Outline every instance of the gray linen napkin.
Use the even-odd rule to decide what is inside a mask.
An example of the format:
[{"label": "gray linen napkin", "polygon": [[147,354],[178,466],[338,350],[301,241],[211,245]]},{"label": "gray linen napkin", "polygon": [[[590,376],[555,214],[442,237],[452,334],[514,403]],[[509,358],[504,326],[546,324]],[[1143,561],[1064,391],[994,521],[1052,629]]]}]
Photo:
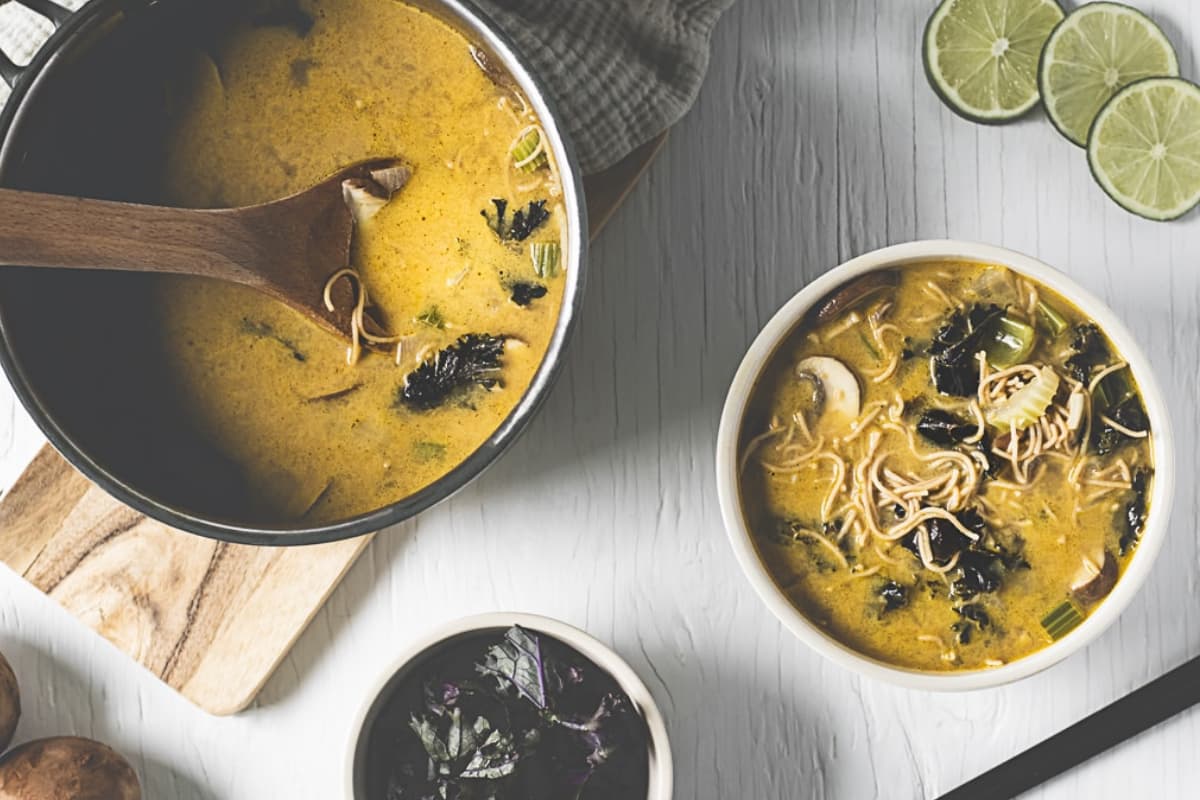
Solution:
[{"label": "gray linen napkin", "polygon": [[606,169],[678,121],[693,105],[708,66],[710,35],[721,13],[733,4],[733,0],[475,0],[509,35],[536,69],[564,117],[585,174]]},{"label": "gray linen napkin", "polygon": [[[598,172],[612,165],[678,121],[693,104],[708,66],[710,35],[719,17],[735,0],[475,0],[511,37],[536,70],[562,113],[585,173]],[[0,0],[0,48],[23,64],[51,31],[49,23],[21,6]],[[82,6],[86,0],[57,0],[72,9]],[[0,84],[0,105],[8,95],[7,88]]]}]

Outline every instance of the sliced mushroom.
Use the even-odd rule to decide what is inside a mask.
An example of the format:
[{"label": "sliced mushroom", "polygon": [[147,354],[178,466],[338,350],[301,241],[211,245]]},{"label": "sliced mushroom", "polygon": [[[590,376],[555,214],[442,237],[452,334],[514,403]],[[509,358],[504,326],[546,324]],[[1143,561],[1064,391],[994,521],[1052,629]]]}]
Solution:
[{"label": "sliced mushroom", "polygon": [[1086,401],[1086,397],[1083,389],[1077,387],[1070,395],[1067,402],[1067,426],[1069,430],[1073,432],[1078,430],[1082,424]]},{"label": "sliced mushroom", "polygon": [[1116,560],[1109,551],[1105,550],[1083,558],[1083,563],[1072,580],[1070,588],[1071,592],[1077,600],[1086,605],[1092,605],[1105,597],[1110,593],[1118,578],[1118,568]]},{"label": "sliced mushroom", "polygon": [[373,180],[382,187],[389,199],[406,186],[412,175],[412,170],[404,165],[398,164],[389,167],[373,170],[369,173]]},{"label": "sliced mushroom", "polygon": [[355,223],[360,224],[372,218],[386,205],[390,198],[378,183],[372,180],[360,178],[352,178],[342,181],[343,196],[346,203],[353,213]]},{"label": "sliced mushroom", "polygon": [[834,319],[846,311],[864,306],[868,301],[881,295],[886,292],[895,290],[899,283],[899,274],[892,270],[879,270],[863,276],[839,288],[818,305],[816,315],[818,322],[824,323]]},{"label": "sliced mushroom", "polygon": [[840,421],[853,421],[861,414],[861,391],[857,377],[845,364],[834,358],[823,356],[814,356],[803,359],[795,368],[796,378],[811,382],[814,386],[814,403],[818,417]]},{"label": "sliced mushroom", "polygon": [[342,184],[344,200],[353,213],[356,225],[373,218],[412,177],[411,169],[401,164],[392,166],[370,171],[370,178],[347,178]]}]

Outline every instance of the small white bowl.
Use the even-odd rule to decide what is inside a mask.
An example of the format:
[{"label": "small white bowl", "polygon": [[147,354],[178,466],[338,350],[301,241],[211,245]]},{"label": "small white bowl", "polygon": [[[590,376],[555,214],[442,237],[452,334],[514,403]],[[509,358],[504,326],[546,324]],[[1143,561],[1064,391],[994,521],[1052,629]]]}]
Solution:
[{"label": "small white bowl", "polygon": [[[834,269],[808,285],[778,311],[751,345],[732,382],[722,414],[716,449],[716,473],[719,503],[729,538],[740,565],[764,603],[799,639],[830,660],[860,674],[910,688],[933,690],[970,690],[997,686],[1024,678],[1047,668],[1088,645],[1116,620],[1145,581],[1165,539],[1174,495],[1175,470],[1168,411],[1149,364],[1128,329],[1105,304],[1063,274],[1037,260],[1006,249],[961,241],[924,241],[893,246],[858,257]],[[1109,596],[1074,631],[1043,649],[998,668],[944,673],[898,668],[859,653],[831,637],[796,608],[780,590],[759,557],[742,512],[737,472],[739,435],[746,408],[758,378],[776,350],[817,302],[851,279],[874,270],[939,260],[962,260],[1003,265],[1057,291],[1098,324],[1128,362],[1141,392],[1152,430],[1155,470],[1147,523],[1140,542],[1126,570]]]},{"label": "small white bowl", "polygon": [[355,717],[345,771],[345,797],[355,800],[367,800],[364,785],[368,739],[377,715],[390,696],[397,683],[407,677],[407,668],[428,652],[442,647],[460,636],[495,630],[499,635],[514,625],[549,636],[571,647],[611,675],[645,721],[649,732],[648,749],[649,776],[647,800],[671,800],[673,789],[673,763],[664,719],[647,688],[634,671],[612,650],[586,633],[565,623],[541,616],[519,613],[491,613],[463,618],[443,625],[418,639],[404,650],[370,688],[367,702]]}]

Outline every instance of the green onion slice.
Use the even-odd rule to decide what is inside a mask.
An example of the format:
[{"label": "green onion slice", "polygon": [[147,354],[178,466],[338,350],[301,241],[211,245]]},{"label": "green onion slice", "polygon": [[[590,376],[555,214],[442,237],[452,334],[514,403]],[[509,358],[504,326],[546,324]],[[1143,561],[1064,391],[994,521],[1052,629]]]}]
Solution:
[{"label": "green onion slice", "polygon": [[530,245],[530,255],[534,270],[537,275],[543,279],[555,277],[560,269],[562,250],[561,245],[556,242],[535,242]]},{"label": "green onion slice", "polygon": [[1085,618],[1083,613],[1073,601],[1065,600],[1041,620],[1041,625],[1052,640],[1057,641],[1080,625]]},{"label": "green onion slice", "polygon": [[1069,327],[1069,323],[1065,317],[1052,306],[1043,301],[1039,301],[1037,305],[1038,316],[1052,336],[1056,337],[1062,334]]},{"label": "green onion slice", "polygon": [[1102,412],[1118,407],[1136,394],[1136,390],[1130,379],[1128,366],[1109,374],[1102,379],[1095,389],[1095,398],[1096,408]]},{"label": "green onion slice", "polygon": [[1007,316],[1001,316],[995,323],[988,340],[983,344],[989,362],[1001,369],[1024,363],[1034,348],[1036,340],[1036,333],[1033,327],[1025,323]]},{"label": "green onion slice", "polygon": [[870,341],[865,333],[860,329],[858,333],[860,339],[865,347],[871,355],[877,362],[882,360],[880,354],[876,348]]},{"label": "green onion slice", "polygon": [[533,172],[548,165],[541,129],[537,126],[530,126],[520,133],[512,146],[510,151],[515,167],[526,172]]}]

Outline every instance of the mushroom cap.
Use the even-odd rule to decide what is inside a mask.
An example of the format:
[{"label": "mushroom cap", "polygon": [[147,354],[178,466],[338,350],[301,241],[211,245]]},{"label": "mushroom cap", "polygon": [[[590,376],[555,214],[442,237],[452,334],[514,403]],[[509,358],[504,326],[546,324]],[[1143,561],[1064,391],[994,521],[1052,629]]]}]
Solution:
[{"label": "mushroom cap", "polygon": [[861,390],[858,379],[850,368],[837,359],[826,356],[810,356],[802,360],[796,365],[795,373],[798,378],[810,380],[818,384],[817,394],[821,399],[820,417],[841,423],[852,422],[857,419],[861,412]]},{"label": "mushroom cap", "polygon": [[863,305],[869,300],[889,290],[894,290],[899,284],[899,275],[893,270],[876,270],[849,282],[833,292],[817,306],[816,317],[819,322],[824,323],[836,318],[845,312]]}]

